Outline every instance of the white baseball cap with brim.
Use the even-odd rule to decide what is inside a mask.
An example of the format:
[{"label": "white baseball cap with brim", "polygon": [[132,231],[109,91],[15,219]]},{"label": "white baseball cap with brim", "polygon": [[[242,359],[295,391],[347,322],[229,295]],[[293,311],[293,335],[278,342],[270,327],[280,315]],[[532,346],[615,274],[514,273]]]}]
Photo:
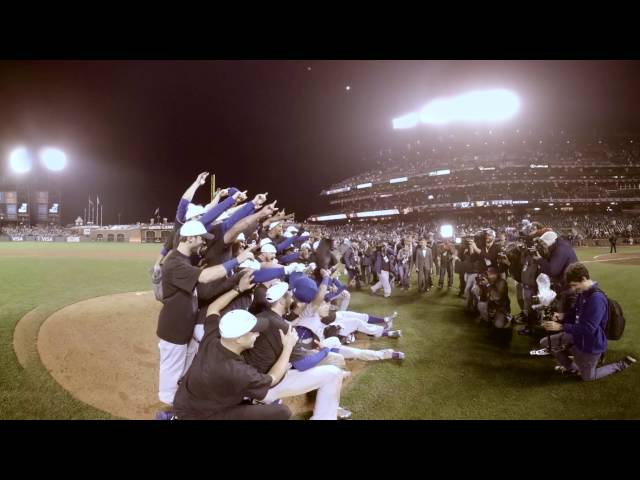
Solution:
[{"label": "white baseball cap with brim", "polygon": [[311,250],[311,246],[310,244],[305,242],[306,243],[303,243],[300,247],[300,249],[307,249]]},{"label": "white baseball cap with brim", "polygon": [[277,221],[272,223],[269,226],[269,230],[273,229],[274,228],[280,224],[282,222]]},{"label": "white baseball cap with brim", "polygon": [[219,330],[220,334],[223,339],[234,339],[242,336],[250,332],[263,332],[269,327],[269,321],[265,318],[258,318],[245,310],[238,309],[227,312],[221,319],[219,325]]},{"label": "white baseball cap with brim", "polygon": [[289,226],[283,234],[284,237],[289,238],[293,237],[293,236],[297,235],[298,231],[294,226]]},{"label": "white baseball cap with brim", "polygon": [[539,239],[542,242],[548,247],[549,247],[555,243],[558,237],[557,233],[556,233],[552,231],[548,231],[541,235]]},{"label": "white baseball cap with brim", "polygon": [[268,288],[266,292],[266,300],[270,303],[276,302],[285,295],[289,288],[288,283],[284,282],[280,282]]},{"label": "white baseball cap with brim", "polygon": [[271,244],[273,243],[271,239],[267,237],[260,240],[260,247],[261,247],[267,244]]},{"label": "white baseball cap with brim", "polygon": [[273,254],[277,253],[277,251],[274,245],[270,243],[266,243],[268,244],[263,245],[260,251],[262,252],[260,253],[273,253]]},{"label": "white baseball cap with brim", "polygon": [[184,223],[180,229],[180,237],[200,236],[206,239],[212,239],[215,237],[207,231],[204,225],[200,222],[196,220],[191,220]]},{"label": "white baseball cap with brim", "polygon": [[186,220],[190,220],[199,215],[203,215],[206,212],[203,206],[196,204],[189,203],[185,217]]},{"label": "white baseball cap with brim", "polygon": [[255,270],[260,270],[261,266],[260,262],[254,259],[248,259],[239,264],[240,269],[241,268],[249,268]]}]

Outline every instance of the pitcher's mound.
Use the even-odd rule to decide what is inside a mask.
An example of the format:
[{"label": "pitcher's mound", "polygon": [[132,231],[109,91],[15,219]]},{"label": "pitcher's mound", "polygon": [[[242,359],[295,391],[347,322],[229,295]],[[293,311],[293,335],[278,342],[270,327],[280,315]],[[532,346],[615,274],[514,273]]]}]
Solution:
[{"label": "pitcher's mound", "polygon": [[43,363],[53,377],[66,389],[83,402],[119,417],[131,419],[151,419],[160,405],[157,398],[159,357],[157,345],[158,340],[155,334],[158,315],[162,305],[156,300],[151,292],[131,292],[94,298],[65,307],[48,318],[41,327],[38,338],[38,350]]},{"label": "pitcher's mound", "polygon": [[[156,333],[157,319],[162,306],[150,292],[133,292],[97,297],[70,305],[56,312],[45,320],[39,332],[37,346],[41,361],[57,382],[79,400],[113,415],[129,419],[153,419],[156,411],[166,407],[157,399],[159,354]],[[312,395],[302,395],[284,399],[294,414],[305,418],[313,408]],[[355,360],[347,362],[352,375],[342,383],[347,384],[364,366],[364,362]],[[368,348],[368,339],[362,339],[353,346]]]}]

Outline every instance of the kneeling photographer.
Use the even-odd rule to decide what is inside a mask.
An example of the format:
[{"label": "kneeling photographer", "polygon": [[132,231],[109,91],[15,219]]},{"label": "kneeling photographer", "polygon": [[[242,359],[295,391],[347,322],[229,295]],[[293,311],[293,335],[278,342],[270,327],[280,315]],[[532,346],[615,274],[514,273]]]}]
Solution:
[{"label": "kneeling photographer", "polygon": [[516,284],[516,295],[521,312],[516,319],[517,323],[525,324],[516,331],[520,335],[529,335],[533,334],[538,318],[537,313],[532,309],[533,301],[533,297],[537,295],[537,286],[536,281],[539,271],[539,266],[534,260],[534,255],[536,248],[533,243],[525,240],[512,244],[507,252],[509,271]]},{"label": "kneeling photographer", "polygon": [[[579,374],[582,380],[590,381],[599,379],[623,370],[636,363],[636,359],[630,356],[620,361],[598,367],[599,358],[607,351],[607,337],[605,331],[609,318],[609,302],[605,294],[598,287],[597,283],[590,279],[590,274],[584,264],[578,262],[570,264],[566,270],[566,282],[571,290],[578,295],[575,304],[570,310],[563,314],[555,313],[552,320],[545,321],[543,325],[548,332],[559,332],[541,341],[541,345],[547,349],[551,345],[551,350],[559,365],[555,370],[565,374]],[[569,357],[573,353],[573,360]]]},{"label": "kneeling photographer", "polygon": [[478,309],[481,319],[487,322],[491,321],[496,328],[507,328],[510,324],[510,304],[508,292],[508,286],[506,280],[500,277],[498,270],[495,266],[489,266],[487,270],[486,274],[478,274],[476,278],[476,287],[479,298],[478,305]]},{"label": "kneeling photographer", "polygon": [[560,299],[559,312],[566,312],[571,309],[575,300],[575,295],[565,282],[565,271],[569,265],[578,261],[575,251],[569,242],[561,238],[554,231],[548,231],[539,237],[533,258],[539,267],[540,273],[545,273],[551,278],[551,288],[559,295]]}]

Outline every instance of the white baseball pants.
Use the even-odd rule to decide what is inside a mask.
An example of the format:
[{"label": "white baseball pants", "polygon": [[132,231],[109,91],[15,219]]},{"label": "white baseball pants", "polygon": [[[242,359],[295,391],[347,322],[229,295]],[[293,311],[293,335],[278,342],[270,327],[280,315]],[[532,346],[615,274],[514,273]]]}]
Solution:
[{"label": "white baseball pants", "polygon": [[303,372],[293,369],[288,370],[281,382],[270,389],[262,402],[271,403],[278,399],[300,395],[317,389],[317,393],[312,420],[337,420],[337,415],[344,372],[334,365],[322,365],[313,367]]},{"label": "white baseball pants", "polygon": [[[193,360],[198,350],[199,343],[204,333],[204,325],[197,325],[194,329],[194,335],[188,344],[180,345],[171,343],[161,339],[159,341],[158,346],[160,353],[159,384],[159,391],[158,396],[160,401],[169,405],[173,405],[174,397],[178,388],[178,381],[185,375]],[[198,339],[195,335],[199,335]]]},{"label": "white baseball pants", "polygon": [[379,276],[379,280],[371,289],[374,293],[382,287],[384,292],[384,297],[389,297],[391,294],[391,286],[389,282],[389,271],[382,270]]},{"label": "white baseball pants", "polygon": [[346,336],[356,331],[377,337],[381,336],[384,330],[384,326],[379,324],[374,324],[368,323],[369,316],[366,314],[349,311],[336,311],[336,320],[332,323],[341,327],[340,335]]}]

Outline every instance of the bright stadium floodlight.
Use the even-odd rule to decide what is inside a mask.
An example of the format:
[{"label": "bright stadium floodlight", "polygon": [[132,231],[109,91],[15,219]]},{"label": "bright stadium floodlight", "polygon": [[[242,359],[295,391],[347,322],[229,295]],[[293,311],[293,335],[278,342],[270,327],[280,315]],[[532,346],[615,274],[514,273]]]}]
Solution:
[{"label": "bright stadium floodlight", "polygon": [[40,158],[45,167],[50,170],[55,171],[60,171],[64,169],[67,163],[67,159],[65,153],[58,149],[49,147],[47,147],[40,150]]},{"label": "bright stadium floodlight", "polygon": [[468,122],[499,122],[512,117],[519,111],[520,101],[515,93],[502,89],[470,92],[446,99],[436,99],[423,108],[421,112],[421,121],[428,124],[446,124],[457,121]]},{"label": "bright stadium floodlight", "polygon": [[440,229],[440,234],[442,238],[452,238],[454,233],[452,225],[442,225]]},{"label": "bright stadium floodlight", "polygon": [[392,123],[394,129],[405,129],[412,128],[418,125],[420,121],[420,116],[415,113],[412,113],[393,119]]},{"label": "bright stadium floodlight", "polygon": [[28,152],[25,147],[18,147],[11,152],[9,156],[9,160],[11,169],[16,173],[21,174],[26,173],[30,171],[32,167],[32,161]]},{"label": "bright stadium floodlight", "polygon": [[491,90],[474,91],[458,95],[453,97],[437,98],[428,103],[419,113],[408,114],[393,120],[394,129],[414,128],[420,120],[423,124],[439,125],[446,125],[453,122],[483,122],[488,123],[504,121],[514,116],[520,110],[520,100],[514,92],[504,89],[489,89]]}]

